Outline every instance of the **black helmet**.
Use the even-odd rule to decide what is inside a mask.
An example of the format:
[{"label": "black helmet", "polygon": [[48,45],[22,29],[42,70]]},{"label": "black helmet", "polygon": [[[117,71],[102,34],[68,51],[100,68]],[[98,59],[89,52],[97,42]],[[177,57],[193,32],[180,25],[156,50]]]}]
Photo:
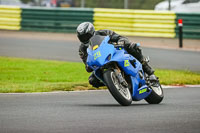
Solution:
[{"label": "black helmet", "polygon": [[84,22],[80,24],[77,28],[77,36],[81,42],[86,43],[89,41],[89,40],[93,35],[95,31],[95,29],[92,23],[88,22]]}]

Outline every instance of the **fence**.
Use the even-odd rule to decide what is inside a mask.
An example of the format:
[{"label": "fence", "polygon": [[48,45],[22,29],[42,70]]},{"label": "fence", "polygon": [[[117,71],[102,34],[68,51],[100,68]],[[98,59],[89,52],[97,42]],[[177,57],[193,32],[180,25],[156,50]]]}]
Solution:
[{"label": "fence", "polygon": [[20,27],[21,15],[21,9],[18,7],[13,7],[1,6],[0,4],[0,29],[13,30],[20,30],[21,26]]},{"label": "fence", "polygon": [[95,27],[97,30],[102,29],[110,29],[115,31],[123,35],[134,36],[139,36],[160,37],[168,37],[173,38],[175,37],[175,33],[174,28],[176,27],[175,20],[176,16],[174,13],[170,12],[159,12],[148,10],[143,10],[113,9],[96,9],[98,8],[94,9],[94,23]]},{"label": "fence", "polygon": [[[177,13],[177,18],[176,22],[178,22],[178,19],[182,19],[183,21],[183,37],[186,38],[200,38],[200,13]],[[178,25],[177,23],[176,32],[177,37],[178,35]]]},{"label": "fence", "polygon": [[88,21],[94,24],[94,25],[97,30],[104,29],[108,29],[113,30],[118,33],[123,35],[130,36],[135,36],[158,37],[164,37],[173,38],[178,36],[177,18],[178,19],[182,18],[184,26],[183,27],[184,38],[200,38],[200,13],[181,13],[175,14],[174,12],[164,11],[142,10],[119,9],[87,8],[43,8],[37,7],[25,8],[2,6],[0,6],[0,29],[13,30],[39,31],[50,32],[64,32],[73,33],[76,31],[76,27],[82,22]]},{"label": "fence", "polygon": [[76,27],[82,22],[87,21],[94,23],[93,22],[93,9],[89,9],[73,8],[65,8],[67,9],[59,8],[23,8],[22,11],[22,23],[21,21],[22,30],[38,31],[42,31],[61,32],[75,32]]}]

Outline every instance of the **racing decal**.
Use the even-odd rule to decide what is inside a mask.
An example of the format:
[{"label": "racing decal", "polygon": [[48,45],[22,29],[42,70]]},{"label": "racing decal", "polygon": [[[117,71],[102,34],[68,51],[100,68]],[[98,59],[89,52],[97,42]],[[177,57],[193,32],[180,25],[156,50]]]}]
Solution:
[{"label": "racing decal", "polygon": [[124,60],[124,67],[126,67],[130,65],[129,60]]},{"label": "racing decal", "polygon": [[96,60],[99,56],[100,58],[101,54],[99,50],[98,52],[97,52],[92,56],[94,56],[94,60]]},{"label": "racing decal", "polygon": [[139,94],[145,93],[143,92],[147,92],[147,88],[145,88],[141,90],[140,89]]}]

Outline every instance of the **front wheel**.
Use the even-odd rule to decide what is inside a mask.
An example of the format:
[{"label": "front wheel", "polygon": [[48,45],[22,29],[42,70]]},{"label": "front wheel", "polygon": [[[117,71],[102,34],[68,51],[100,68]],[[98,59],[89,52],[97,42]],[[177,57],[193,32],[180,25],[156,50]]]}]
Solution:
[{"label": "front wheel", "polygon": [[117,77],[115,72],[112,70],[108,70],[104,72],[103,76],[107,86],[109,90],[112,95],[116,100],[118,103],[124,106],[129,106],[132,102],[132,98],[129,88],[124,86],[121,84],[120,83]]},{"label": "front wheel", "polygon": [[155,84],[150,86],[152,90],[151,94],[146,98],[144,99],[150,104],[158,104],[163,100],[164,96],[162,87],[159,82]]}]

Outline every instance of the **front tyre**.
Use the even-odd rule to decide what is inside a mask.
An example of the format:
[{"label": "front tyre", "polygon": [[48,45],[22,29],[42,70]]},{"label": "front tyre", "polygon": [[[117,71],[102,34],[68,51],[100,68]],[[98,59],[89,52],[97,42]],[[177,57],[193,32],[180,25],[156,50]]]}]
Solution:
[{"label": "front tyre", "polygon": [[104,79],[104,81],[105,81],[108,88],[113,97],[115,98],[117,102],[123,106],[129,106],[132,102],[132,97],[130,91],[128,87],[125,87],[121,84],[120,83],[114,71],[112,70],[108,70],[106,71],[105,71],[103,75]]},{"label": "front tyre", "polygon": [[158,104],[163,100],[164,96],[163,90],[162,87],[159,82],[154,85],[150,86],[152,90],[151,94],[146,98],[144,99],[150,104]]}]

